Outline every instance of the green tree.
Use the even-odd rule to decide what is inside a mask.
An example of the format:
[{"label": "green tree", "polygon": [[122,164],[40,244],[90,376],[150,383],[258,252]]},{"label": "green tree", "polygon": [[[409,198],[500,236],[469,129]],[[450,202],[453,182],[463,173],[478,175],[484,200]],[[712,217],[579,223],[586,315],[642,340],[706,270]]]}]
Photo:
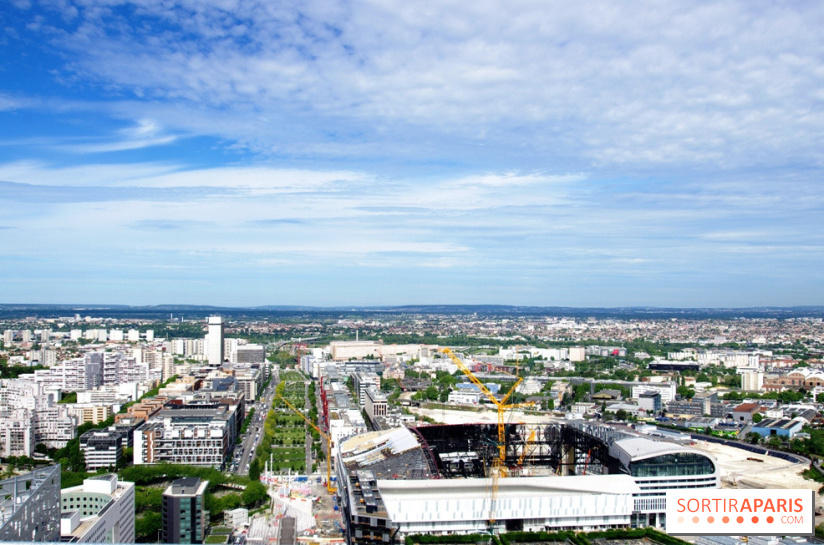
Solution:
[{"label": "green tree", "polygon": [[254,481],[247,485],[241,496],[243,504],[248,507],[253,507],[259,505],[268,498],[266,487],[258,481]]},{"label": "green tree", "polygon": [[761,438],[760,434],[752,432],[748,432],[745,437],[745,441],[752,444],[758,444],[761,440]]},{"label": "green tree", "polygon": [[135,538],[137,542],[152,543],[157,542],[162,525],[162,515],[159,511],[149,511],[140,516],[135,519]]},{"label": "green tree", "polygon": [[261,470],[261,464],[258,457],[255,457],[251,463],[249,469],[248,475],[250,480],[255,481],[259,481]]},{"label": "green tree", "polygon": [[755,413],[752,417],[752,421],[755,423],[759,423],[763,420],[763,416],[759,413]]},{"label": "green tree", "polygon": [[694,389],[687,387],[682,385],[677,387],[676,391],[678,395],[679,395],[684,399],[688,400],[693,398],[696,393]]}]

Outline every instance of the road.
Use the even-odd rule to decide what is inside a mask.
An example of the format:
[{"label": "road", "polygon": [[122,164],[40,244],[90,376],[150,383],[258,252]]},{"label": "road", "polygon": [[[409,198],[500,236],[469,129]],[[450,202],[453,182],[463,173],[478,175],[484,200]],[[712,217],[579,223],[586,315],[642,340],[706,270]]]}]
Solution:
[{"label": "road", "polygon": [[272,371],[273,375],[268,386],[264,392],[264,402],[253,401],[255,410],[255,415],[247,430],[243,443],[236,446],[235,451],[241,453],[239,457],[237,456],[233,459],[238,461],[237,469],[231,470],[241,475],[247,475],[250,463],[254,456],[254,452],[262,438],[262,431],[266,416],[271,408],[275,392],[275,387],[278,381],[277,373],[278,369],[273,367]]}]

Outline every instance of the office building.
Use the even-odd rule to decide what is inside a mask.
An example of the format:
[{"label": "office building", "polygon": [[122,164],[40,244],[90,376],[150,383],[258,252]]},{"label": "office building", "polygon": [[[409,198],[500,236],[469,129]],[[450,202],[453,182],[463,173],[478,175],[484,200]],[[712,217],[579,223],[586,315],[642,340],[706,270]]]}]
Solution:
[{"label": "office building", "polygon": [[209,483],[197,477],[176,479],[165,491],[162,498],[162,530],[161,543],[198,544],[203,542],[207,525],[206,518],[208,514],[204,506],[204,495]]},{"label": "office building", "polygon": [[44,468],[35,470],[27,474],[0,481],[0,542],[14,541],[21,542],[60,542],[60,512],[61,466],[57,464]]},{"label": "office building", "polygon": [[135,539],[135,484],[130,482],[119,481],[116,474],[94,476],[84,480],[82,485],[64,489],[61,493],[61,522],[60,527],[61,541],[83,543],[133,543]]},{"label": "office building", "polygon": [[116,468],[122,456],[124,444],[124,438],[123,434],[115,430],[91,430],[82,434],[79,439],[81,451],[84,453],[86,466],[86,470],[95,470],[101,468]]},{"label": "office building", "polygon": [[386,416],[388,411],[388,404],[386,396],[381,392],[373,387],[366,390],[366,398],[365,411],[371,422],[374,422],[375,418],[381,416]]},{"label": "office building", "polygon": [[220,366],[224,360],[224,331],[223,318],[219,316],[213,316],[208,318],[208,340],[207,344],[208,360],[209,364],[213,366]]}]

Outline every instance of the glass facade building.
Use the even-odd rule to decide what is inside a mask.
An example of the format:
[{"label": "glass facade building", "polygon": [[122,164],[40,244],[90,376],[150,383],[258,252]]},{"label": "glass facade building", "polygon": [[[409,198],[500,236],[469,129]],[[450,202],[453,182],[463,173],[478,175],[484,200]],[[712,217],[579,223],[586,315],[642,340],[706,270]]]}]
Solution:
[{"label": "glass facade building", "polygon": [[204,509],[204,495],[209,483],[198,478],[182,478],[174,481],[172,485],[167,488],[162,497],[162,531],[161,542],[166,543],[195,544],[203,543],[206,527],[205,520],[208,514]]}]

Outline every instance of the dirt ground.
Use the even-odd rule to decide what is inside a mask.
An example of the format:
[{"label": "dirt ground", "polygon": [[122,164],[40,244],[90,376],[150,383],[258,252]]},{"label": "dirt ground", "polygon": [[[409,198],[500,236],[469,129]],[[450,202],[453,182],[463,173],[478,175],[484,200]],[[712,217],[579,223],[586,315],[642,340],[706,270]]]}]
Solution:
[{"label": "dirt ground", "polygon": [[[806,464],[792,463],[783,459],[760,455],[744,450],[719,444],[702,441],[697,441],[694,447],[708,453],[715,458],[721,472],[722,488],[779,489],[807,489],[816,491],[821,487],[821,483],[806,479],[800,474],[807,468]],[[821,495],[816,494],[816,512],[824,512],[824,503]],[[816,525],[824,523],[824,516],[816,516]],[[762,461],[747,460],[753,457]]]}]

